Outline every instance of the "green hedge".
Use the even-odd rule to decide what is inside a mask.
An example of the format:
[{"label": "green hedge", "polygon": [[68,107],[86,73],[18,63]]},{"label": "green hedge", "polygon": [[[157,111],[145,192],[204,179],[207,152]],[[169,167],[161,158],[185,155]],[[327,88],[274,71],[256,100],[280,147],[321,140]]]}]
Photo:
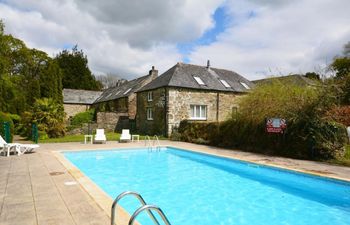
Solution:
[{"label": "green hedge", "polygon": [[208,144],[216,146],[231,148],[236,148],[249,151],[267,154],[278,155],[296,158],[309,159],[327,159],[341,157],[345,154],[345,145],[347,142],[347,136],[345,127],[343,125],[326,121],[301,121],[297,123],[289,123],[287,132],[284,134],[270,134],[265,132],[265,121],[257,124],[239,118],[230,120],[220,123],[203,123],[182,121],[178,129],[180,135],[180,139],[184,141],[202,144]]},{"label": "green hedge", "polygon": [[71,122],[70,120],[70,125],[73,127],[78,127],[85,123],[91,123],[93,121],[95,113],[95,110],[93,109],[87,110],[89,111],[79,113],[72,117]]},{"label": "green hedge", "polygon": [[5,139],[4,129],[3,124],[3,122],[9,122],[10,124],[10,130],[11,134],[10,138],[10,142],[12,142],[13,138],[14,130],[14,124],[12,118],[12,117],[16,117],[15,115],[7,114],[9,113],[0,112],[0,135]]}]

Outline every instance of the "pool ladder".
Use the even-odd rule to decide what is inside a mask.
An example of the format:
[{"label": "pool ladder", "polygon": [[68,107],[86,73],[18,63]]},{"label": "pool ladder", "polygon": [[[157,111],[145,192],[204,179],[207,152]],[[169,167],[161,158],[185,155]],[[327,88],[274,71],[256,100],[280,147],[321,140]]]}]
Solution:
[{"label": "pool ladder", "polygon": [[153,136],[153,143],[151,140],[149,136],[147,134],[145,137],[145,146],[147,147],[148,151],[157,150],[155,151],[160,151],[161,147],[158,136],[156,135]]},{"label": "pool ladder", "polygon": [[158,206],[154,205],[148,205],[140,194],[136,192],[130,191],[125,191],[117,196],[117,197],[114,201],[111,208],[111,225],[117,225],[115,224],[116,216],[116,208],[118,204],[119,201],[124,197],[129,195],[133,196],[138,199],[142,206],[137,209],[132,215],[129,220],[128,225],[133,225],[136,219],[136,218],[141,212],[146,211],[150,217],[156,225],[160,225],[157,219],[153,213],[152,214],[152,210],[154,210],[159,214],[163,221],[166,225],[171,225],[168,219],[164,213]]}]

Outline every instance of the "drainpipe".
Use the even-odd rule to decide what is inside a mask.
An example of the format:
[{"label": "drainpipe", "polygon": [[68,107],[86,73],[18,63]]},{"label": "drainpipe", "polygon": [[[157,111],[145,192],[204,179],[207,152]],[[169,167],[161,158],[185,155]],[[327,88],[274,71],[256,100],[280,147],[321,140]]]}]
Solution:
[{"label": "drainpipe", "polygon": [[219,91],[217,94],[217,98],[216,101],[217,99],[216,104],[216,121],[219,122],[219,105],[220,101],[219,96]]},{"label": "drainpipe", "polygon": [[166,87],[164,87],[165,100],[164,109],[165,130],[165,137],[168,137],[168,92]]}]

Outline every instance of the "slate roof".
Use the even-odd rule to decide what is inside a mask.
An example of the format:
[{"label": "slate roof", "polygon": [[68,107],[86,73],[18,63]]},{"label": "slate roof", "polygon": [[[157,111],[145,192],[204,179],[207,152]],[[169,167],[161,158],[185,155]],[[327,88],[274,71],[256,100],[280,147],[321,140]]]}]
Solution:
[{"label": "slate roof", "polygon": [[[181,63],[177,63],[177,64],[145,86],[139,90],[139,92],[144,91],[156,89],[162,87],[177,87],[194,89],[207,90],[221,91],[240,92],[246,92],[249,90],[243,86],[240,82],[245,83],[249,88],[253,88],[255,85],[250,81],[238,74],[232,71],[221,69],[209,67],[190,64]],[[198,84],[194,78],[195,76],[199,77],[206,85],[202,85]],[[220,80],[224,80],[228,83],[230,87],[225,87]]]},{"label": "slate roof", "polygon": [[295,75],[291,75],[276,77],[272,77],[258,80],[252,81],[253,83],[258,84],[265,84],[270,83],[276,80],[281,82],[284,83],[288,83],[293,84],[299,86],[312,86],[317,85],[317,81],[310,79],[302,75],[294,74]]},{"label": "slate roof", "polygon": [[94,103],[96,103],[114,100],[119,98],[126,97],[135,92],[139,90],[142,86],[145,80],[149,79],[151,75],[145,75],[147,76],[140,77],[136,79],[129,81],[127,81],[120,85],[121,86],[113,87],[109,88],[104,91],[99,98],[98,97]]},{"label": "slate roof", "polygon": [[80,90],[77,89],[63,89],[63,102],[69,104],[86,104],[90,105],[103,93],[100,91]]}]

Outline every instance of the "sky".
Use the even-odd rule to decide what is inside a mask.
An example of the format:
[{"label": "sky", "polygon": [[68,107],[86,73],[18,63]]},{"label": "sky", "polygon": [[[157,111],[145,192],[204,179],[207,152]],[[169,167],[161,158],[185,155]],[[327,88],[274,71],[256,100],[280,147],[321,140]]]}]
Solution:
[{"label": "sky", "polygon": [[251,80],[263,78],[273,75],[283,75],[313,71],[320,72],[331,62],[334,57],[341,54],[343,46],[350,41],[350,0],[175,0],[18,0],[0,0],[0,17],[5,23],[5,31],[25,41],[28,47],[43,50],[53,57],[64,49],[70,49],[76,44],[88,56],[90,70],[95,74],[114,74],[127,79],[132,79],[147,74],[152,65],[162,73],[178,62],[204,65],[209,59],[212,67],[232,70]]}]

